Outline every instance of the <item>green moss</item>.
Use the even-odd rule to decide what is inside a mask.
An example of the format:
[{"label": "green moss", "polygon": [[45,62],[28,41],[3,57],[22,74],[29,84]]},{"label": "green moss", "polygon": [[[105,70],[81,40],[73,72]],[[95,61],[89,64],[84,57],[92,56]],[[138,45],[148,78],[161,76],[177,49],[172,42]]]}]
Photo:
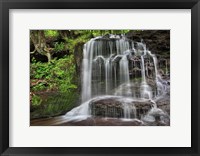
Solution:
[{"label": "green moss", "polygon": [[56,116],[65,114],[65,113],[73,108],[77,105],[78,99],[78,93],[75,91],[77,90],[71,90],[71,92],[65,93],[56,93],[49,95],[43,99],[40,105],[32,112],[31,113],[31,119],[36,118],[42,118]]}]

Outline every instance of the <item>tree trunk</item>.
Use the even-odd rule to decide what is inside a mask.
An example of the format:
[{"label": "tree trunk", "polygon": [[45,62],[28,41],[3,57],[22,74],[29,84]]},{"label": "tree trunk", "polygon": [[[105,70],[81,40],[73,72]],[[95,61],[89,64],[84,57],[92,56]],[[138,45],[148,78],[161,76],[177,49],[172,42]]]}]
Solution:
[{"label": "tree trunk", "polygon": [[52,54],[51,55],[52,49],[53,48],[48,48],[45,37],[44,32],[43,30],[34,30],[36,31],[31,31],[31,40],[33,43],[35,47],[35,50],[32,52],[31,53],[35,52],[36,50],[39,54],[44,55],[48,58],[48,62],[52,61],[51,60]]},{"label": "tree trunk", "polygon": [[48,53],[46,53],[47,59],[48,57],[48,62],[52,61],[51,60],[51,55],[48,51]]}]

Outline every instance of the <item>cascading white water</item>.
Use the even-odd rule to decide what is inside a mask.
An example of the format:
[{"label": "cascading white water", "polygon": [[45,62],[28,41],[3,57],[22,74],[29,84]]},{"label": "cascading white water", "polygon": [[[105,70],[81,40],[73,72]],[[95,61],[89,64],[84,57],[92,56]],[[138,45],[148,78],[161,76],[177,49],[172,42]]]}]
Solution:
[{"label": "cascading white water", "polygon": [[93,39],[89,41],[87,45],[86,43],[84,46],[83,53],[83,74],[82,72],[83,82],[85,83],[82,83],[83,87],[82,88],[82,102],[84,102],[91,98],[91,75],[92,65],[93,51],[94,41]]},{"label": "cascading white water", "polygon": [[159,96],[165,93],[166,86],[165,88],[164,84],[165,84],[162,79],[159,73],[158,74],[157,61],[157,57],[149,51],[148,50],[148,54],[153,58],[154,67],[155,71],[155,79],[157,87],[157,95]]},{"label": "cascading white water", "polygon": [[[89,71],[85,69],[90,69],[88,68],[89,64],[89,60],[86,58],[88,58],[87,56],[88,54],[86,50],[86,45],[84,45],[83,54],[84,58],[83,56],[83,61],[82,65],[85,70],[83,73],[82,78],[83,76],[83,80],[85,83],[83,84],[82,91],[82,101],[87,101],[85,100],[90,98],[90,93],[91,95],[90,91],[90,87],[87,86],[91,85],[89,81],[89,79],[87,79],[87,75],[89,74]],[[87,92],[84,91],[87,90]]]},{"label": "cascading white water", "polygon": [[127,58],[127,57],[128,56],[124,55],[119,62],[120,70],[120,82],[123,83],[129,83],[130,82],[129,71],[129,64]]},{"label": "cascading white water", "polygon": [[144,63],[144,59],[142,55],[141,57],[141,67],[142,79],[143,83],[147,84],[146,83],[145,70]]},{"label": "cascading white water", "polygon": [[155,55],[153,55],[149,52],[151,55],[153,59],[155,71],[155,77],[156,81],[157,81],[159,74],[158,76],[157,65],[157,57],[156,59]]},{"label": "cascading white water", "polygon": [[110,71],[110,63],[109,65],[110,61],[109,58],[105,60],[105,80],[106,92],[107,95],[109,87],[108,85],[109,85]]},{"label": "cascading white water", "polygon": [[[122,37],[114,35],[111,35],[110,38],[99,37],[92,39],[85,44],[83,50],[82,77],[82,104],[66,114],[68,117],[75,116],[91,116],[90,102],[95,99],[102,98],[106,98],[106,96],[114,96],[123,99],[118,101],[122,103],[124,110],[124,118],[131,118],[131,112],[136,115],[136,108],[132,106],[129,106],[130,102],[126,99],[133,99],[130,101],[134,103],[134,100],[150,100],[154,102],[153,108],[156,109],[156,104],[153,100],[164,93],[164,87],[162,79],[158,72],[157,64],[157,60],[156,56],[146,49],[146,45],[141,42],[136,42],[126,39],[123,35]],[[147,76],[149,76],[148,67],[149,63],[153,63],[154,69],[155,80],[157,87],[156,91],[148,84],[148,80]],[[140,83],[134,81],[136,78],[141,79]],[[133,69],[138,69],[141,74],[136,73]],[[152,92],[157,92],[157,94],[152,95]],[[134,75],[131,77],[130,75]]]},{"label": "cascading white water", "polygon": [[140,46],[141,44],[144,50],[144,55],[142,55],[141,56],[141,70],[142,76],[141,91],[141,96],[142,98],[146,98],[150,99],[152,98],[152,94],[151,87],[147,84],[146,80],[145,69],[144,56],[145,54],[146,56],[146,47],[145,45],[140,43]]},{"label": "cascading white water", "polygon": [[130,119],[132,117],[130,116],[131,112],[130,114],[131,109],[128,104],[124,103],[124,118]]},{"label": "cascading white water", "polygon": [[[132,44],[134,43],[129,41],[124,38],[119,38],[119,36],[114,36],[116,37],[115,39],[113,35],[112,38],[114,39],[110,41],[110,40],[99,37],[92,39],[84,45],[83,56],[83,64],[82,69],[83,73],[82,84],[82,102],[84,102],[90,99],[95,96],[112,94],[111,91],[116,87],[121,84],[125,83],[129,83],[130,80],[129,75],[129,62],[127,58],[128,57],[126,51],[131,49],[130,48],[134,45]],[[95,83],[98,83],[101,89],[101,91],[95,92],[93,88],[96,87]],[[119,66],[119,69],[117,69],[117,66]],[[101,75],[97,74],[101,73]],[[119,79],[117,78],[120,77]]]}]

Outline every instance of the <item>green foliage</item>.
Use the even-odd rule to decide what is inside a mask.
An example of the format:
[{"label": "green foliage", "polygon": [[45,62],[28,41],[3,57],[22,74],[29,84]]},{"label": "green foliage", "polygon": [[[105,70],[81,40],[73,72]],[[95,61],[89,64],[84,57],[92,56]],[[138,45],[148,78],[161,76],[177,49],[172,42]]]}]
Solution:
[{"label": "green foliage", "polygon": [[42,99],[37,95],[33,95],[32,100],[32,106],[38,106],[42,103]]},{"label": "green foliage", "polygon": [[46,89],[45,83],[43,82],[39,83],[39,84],[32,87],[32,91],[41,91]]},{"label": "green foliage", "polygon": [[54,51],[58,52],[61,51],[65,50],[65,44],[63,42],[59,43],[57,41],[54,45]]},{"label": "green foliage", "polygon": [[73,36],[68,36],[70,37],[65,38],[68,50],[69,50],[71,54],[75,51],[74,50],[75,46],[79,43],[85,43],[91,39],[93,37],[91,33],[89,33],[85,30],[86,31],[80,30],[75,30],[77,31],[73,31],[74,36],[73,34]]},{"label": "green foliage", "polygon": [[[65,30],[44,30],[44,36],[46,41],[47,47],[52,48],[55,53],[65,50],[69,50],[71,54],[73,53],[75,45],[81,42],[81,43],[85,43],[89,40],[94,37],[101,36],[108,34],[124,34],[130,31],[128,30]],[[49,42],[56,42],[53,44],[49,44]],[[31,31],[34,32],[34,31],[35,30]],[[59,40],[61,41],[58,41]]]},{"label": "green foliage", "polygon": [[[73,108],[78,98],[77,90],[77,86],[75,82],[75,67],[73,55],[69,55],[57,60],[58,59],[54,59],[49,63],[36,62],[33,58],[33,62],[31,64],[30,77],[31,75],[31,82],[35,84],[31,87],[31,92],[38,93],[37,95],[33,95],[31,102],[32,103],[32,107],[31,118],[38,118],[45,117],[54,116],[65,113],[69,110]],[[42,90],[43,94],[39,94]]]},{"label": "green foliage", "polygon": [[90,40],[90,39],[94,37],[101,36],[108,34],[124,34],[129,32],[131,30],[71,30],[71,34],[74,34],[65,38],[65,39],[67,46],[68,50],[71,52],[69,53],[73,53],[75,46],[79,43],[85,43]]},{"label": "green foliage", "polygon": [[73,83],[75,72],[75,64],[73,63],[74,57],[73,59],[73,55],[69,55],[71,56],[68,56],[58,60],[56,59],[54,59],[49,63],[35,62],[31,64],[31,71],[30,76],[32,80],[45,80],[45,82],[43,82],[39,83],[31,88],[31,91],[51,90],[57,90],[63,92],[67,92],[71,89],[75,89],[77,86]]},{"label": "green foliage", "polygon": [[44,30],[45,37],[50,38],[55,38],[59,36],[59,32],[56,30]]}]

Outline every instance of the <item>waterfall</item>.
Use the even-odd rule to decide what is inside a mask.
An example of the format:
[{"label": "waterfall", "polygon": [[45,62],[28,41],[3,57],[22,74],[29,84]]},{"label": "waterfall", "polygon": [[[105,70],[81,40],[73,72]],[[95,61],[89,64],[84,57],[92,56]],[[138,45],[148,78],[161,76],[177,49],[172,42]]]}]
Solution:
[{"label": "waterfall", "polygon": [[82,102],[83,102],[90,98],[91,96],[91,82],[89,76],[91,72],[90,70],[90,66],[91,64],[89,58],[89,52],[87,47],[90,43],[89,41],[88,45],[84,45],[83,54],[83,61],[82,65],[83,69],[83,75],[82,73],[83,82],[85,83],[82,83],[83,87],[82,88]]},{"label": "waterfall", "polygon": [[[82,102],[84,102],[90,99],[95,96],[102,95],[107,95],[112,94],[111,91],[116,87],[121,84],[125,83],[129,83],[130,80],[129,75],[129,61],[127,58],[129,53],[126,52],[129,50],[133,50],[130,48],[134,46],[133,42],[125,39],[126,38],[121,38],[118,36],[114,36],[113,35],[112,40],[99,37],[92,39],[84,45],[83,54],[82,79]],[[100,86],[100,88],[105,88],[100,91],[96,91],[94,90],[98,90],[97,86]],[[116,68],[119,66],[119,69]],[[100,75],[97,73],[101,73]],[[120,77],[118,80],[118,76]],[[100,65],[103,64],[103,66]]]},{"label": "waterfall", "polygon": [[[142,42],[135,42],[126,38],[125,36],[111,35],[108,37],[97,37],[92,39],[85,44],[83,48],[82,73],[82,89],[81,94],[82,100],[82,104],[66,114],[66,116],[72,117],[73,116],[88,116],[100,114],[95,112],[91,113],[93,111],[103,111],[103,116],[118,116],[123,113],[122,118],[136,118],[136,107],[133,105],[138,102],[149,102],[153,103],[154,113],[157,106],[154,100],[159,97],[160,97],[166,93],[166,83],[159,74],[157,64],[157,59],[156,55],[147,50],[146,45]],[[149,84],[150,75],[154,75],[155,79],[153,80],[157,86],[153,86],[154,84]],[[101,100],[105,100],[102,105],[98,106],[99,102],[95,103],[95,101]],[[148,72],[149,68],[154,70],[149,71]],[[98,105],[97,107],[93,106],[96,104]],[[153,114],[151,110],[149,114]],[[111,103],[113,99],[115,102]],[[123,111],[119,110],[123,108]],[[141,116],[138,113],[137,116]],[[153,63],[153,67],[151,66]]]},{"label": "waterfall", "polygon": [[128,104],[124,103],[124,118],[130,119],[131,118],[130,113],[131,115],[131,110]]},{"label": "waterfall", "polygon": [[107,95],[109,87],[110,83],[109,85],[110,71],[110,66],[109,62],[110,62],[109,58],[105,60],[105,80],[106,92]]},{"label": "waterfall", "polygon": [[158,77],[159,77],[157,69],[157,57],[156,59],[155,55],[152,55],[153,60],[154,64],[155,72],[155,77],[156,81],[158,81]]},{"label": "waterfall", "polygon": [[154,66],[155,72],[155,79],[157,87],[157,96],[159,96],[165,93],[166,91],[166,82],[164,82],[164,79],[163,81],[159,73],[158,72],[157,61],[157,57],[154,55],[150,53],[152,52],[148,51],[148,53],[153,59]]},{"label": "waterfall", "polygon": [[[143,98],[152,99],[152,89],[146,81],[146,74],[148,74],[148,68],[146,63],[145,65],[145,59],[147,56],[152,57],[155,71],[155,79],[157,86],[157,95],[161,95],[163,91],[163,87],[160,81],[160,76],[157,69],[157,60],[156,56],[146,49],[146,45],[142,42],[136,42],[136,48],[133,41],[128,40],[124,37],[115,36],[113,35],[110,39],[101,37],[99,37],[92,39],[84,45],[83,53],[84,53],[83,57],[82,92],[82,103],[96,96],[105,95],[130,95],[130,92],[136,92],[131,90],[131,89],[127,87],[126,91],[123,91],[123,84],[130,86],[130,72],[129,74],[130,68],[129,63],[132,57],[136,57],[136,58],[140,59],[140,67],[142,80],[140,88],[140,97]],[[131,65],[137,68],[134,58]],[[113,93],[113,90],[117,88],[118,86],[119,93]],[[137,72],[135,70],[135,78]]]},{"label": "waterfall", "polygon": [[143,83],[146,84],[145,70],[144,63],[144,59],[142,55],[141,57],[141,70]]},{"label": "waterfall", "polygon": [[130,80],[129,75],[129,66],[128,62],[127,57],[125,54],[120,61],[119,63],[120,67],[120,81],[121,85],[123,83],[129,83]]}]

